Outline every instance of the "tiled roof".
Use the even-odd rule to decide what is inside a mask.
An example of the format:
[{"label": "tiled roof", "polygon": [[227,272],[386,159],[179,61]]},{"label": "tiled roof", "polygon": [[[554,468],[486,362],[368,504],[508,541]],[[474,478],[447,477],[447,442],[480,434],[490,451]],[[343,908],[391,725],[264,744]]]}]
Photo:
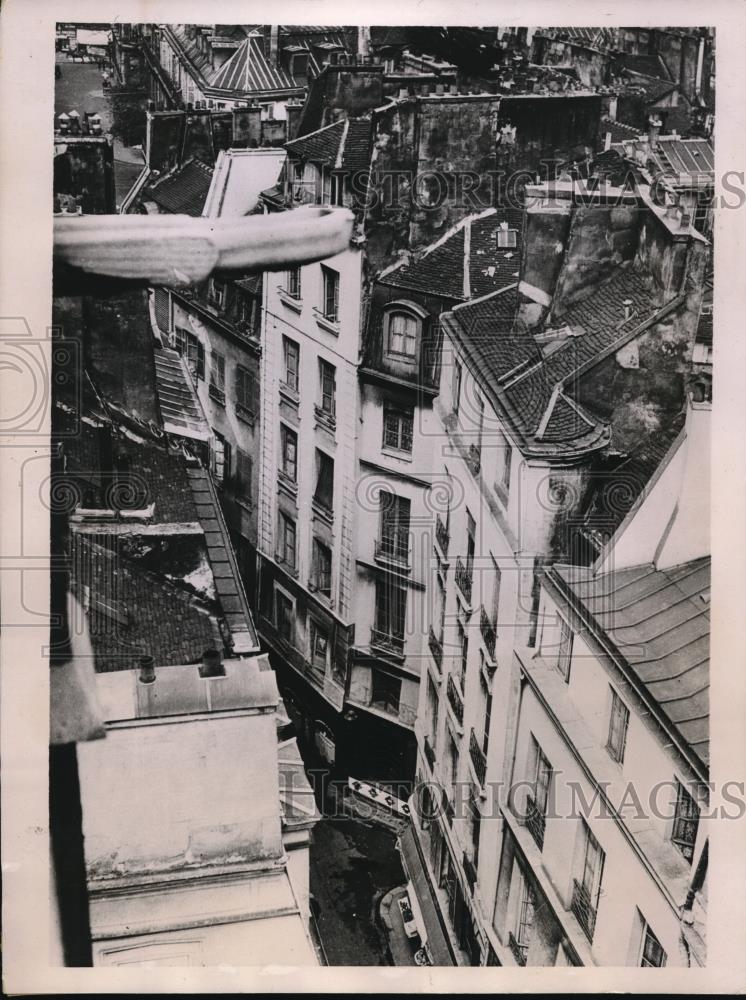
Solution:
[{"label": "tiled roof", "polygon": [[606,543],[622,522],[649,483],[653,475],[660,465],[669,449],[684,426],[685,416],[683,412],[670,421],[666,422],[631,455],[610,471],[601,468],[598,476],[591,479],[591,495],[583,520],[583,532],[594,541],[597,548]]},{"label": "tiled roof", "polygon": [[286,143],[286,150],[306,161],[325,165],[329,167],[348,171],[363,170],[369,166],[372,142],[372,125],[369,118],[341,120]]},{"label": "tiled roof", "polygon": [[671,80],[665,63],[661,56],[657,54],[650,55],[646,54],[636,54],[626,53],[620,56],[620,64],[624,69],[650,77],[658,78],[664,81]]},{"label": "tiled roof", "polygon": [[[344,37],[340,32],[320,26],[283,26],[281,29],[280,44],[284,49],[304,51],[308,52],[308,63],[313,75],[317,75],[321,69],[325,60],[331,51],[347,49]],[[284,37],[290,34],[290,39]]]},{"label": "tiled roof", "polygon": [[199,217],[202,213],[212,181],[213,168],[197,159],[191,159],[158,182],[148,190],[144,200],[154,200],[166,213],[181,214]]},{"label": "tiled roof", "polygon": [[152,655],[157,666],[198,662],[206,648],[223,648],[217,619],[205,604],[162,576],[141,570],[117,548],[109,548],[97,543],[91,536],[75,532],[72,536],[72,572],[71,586],[82,606],[86,607],[96,672],[129,669],[137,666],[139,656]]},{"label": "tiled roof", "polygon": [[[641,325],[651,322],[662,307],[656,305],[646,277],[629,267],[619,267],[607,281],[595,287],[589,297],[571,306],[551,323],[557,332],[557,339],[543,337],[545,345],[543,352],[532,335],[513,329],[509,303],[503,293],[457,307],[447,314],[446,324],[453,331],[483,379],[483,386],[506,412],[514,428],[528,444],[543,447],[557,445],[582,447],[598,445],[608,440],[608,429],[571,398],[573,380],[632,338]],[[625,322],[625,301],[630,302],[630,318]]]},{"label": "tiled roof", "polygon": [[599,128],[599,134],[603,143],[607,133],[611,133],[611,139],[612,143],[619,143],[624,141],[638,138],[643,133],[636,127],[619,121],[613,120],[607,116],[602,116]]},{"label": "tiled roof", "polygon": [[710,139],[696,138],[685,139],[666,136],[660,136],[655,150],[649,153],[655,160],[660,170],[667,174],[673,174],[677,176],[681,174],[701,175],[706,174],[714,174],[714,149]]},{"label": "tiled roof", "polygon": [[[516,209],[497,209],[466,220],[455,227],[452,232],[430,247],[419,257],[388,272],[382,279],[385,284],[439,295],[459,300],[487,295],[516,282],[520,267],[523,225],[523,213]],[[499,232],[505,229],[516,231],[516,247],[498,247]],[[468,246],[469,280],[469,296],[465,295],[464,276],[467,226],[470,231]]]},{"label": "tiled roof", "polygon": [[298,83],[282,67],[272,64],[264,55],[262,40],[259,35],[251,35],[245,39],[228,61],[219,69],[210,82],[211,89],[225,90],[245,94],[253,94],[300,89]]},{"label": "tiled roof", "polygon": [[665,80],[658,77],[652,77],[639,73],[630,71],[626,71],[626,75],[630,86],[643,91],[647,104],[653,104],[669,94],[673,91],[678,89],[678,85],[670,80]]},{"label": "tiled roof", "polygon": [[556,566],[555,571],[592,619],[595,626],[611,641],[642,683],[648,694],[676,728],[684,742],[706,767],[709,761],[709,707],[710,557],[666,569],[658,569],[652,564],[623,569],[595,576],[588,568]]},{"label": "tiled roof", "polygon": [[578,44],[598,48],[607,48],[612,44],[613,40],[612,36],[608,29],[597,27],[562,27],[545,29],[545,33],[557,38],[566,40]]}]

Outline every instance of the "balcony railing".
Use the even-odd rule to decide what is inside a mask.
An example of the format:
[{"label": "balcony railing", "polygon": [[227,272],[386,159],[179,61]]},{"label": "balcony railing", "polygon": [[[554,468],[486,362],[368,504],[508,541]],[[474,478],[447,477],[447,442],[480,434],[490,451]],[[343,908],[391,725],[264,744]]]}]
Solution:
[{"label": "balcony railing", "polygon": [[439,670],[442,668],[443,648],[442,643],[438,637],[435,634],[431,626],[429,629],[428,642],[430,650]]},{"label": "balcony railing", "polygon": [[471,857],[464,851],[463,855],[462,864],[465,876],[471,890],[473,890],[477,880],[477,869]]},{"label": "balcony railing", "polygon": [[571,903],[571,909],[584,931],[589,941],[592,942],[595,927],[596,917],[596,909],[591,905],[590,896],[585,886],[576,880],[573,880],[573,891]]},{"label": "balcony railing", "polygon": [[509,947],[518,965],[525,966],[527,962],[528,945],[519,943],[511,931],[509,934]]},{"label": "balcony railing", "polygon": [[449,532],[447,527],[439,515],[436,515],[436,539],[444,556],[447,556],[449,543]]},{"label": "balcony railing", "polygon": [[449,674],[447,685],[447,697],[454,714],[460,725],[463,723],[463,701],[461,695],[458,690],[452,674]]},{"label": "balcony railing", "polygon": [[423,742],[423,753],[431,769],[435,766],[436,758],[435,751],[429,737],[425,735]]},{"label": "balcony railing", "polygon": [[491,660],[495,660],[496,638],[496,626],[487,613],[485,608],[482,605],[480,616],[480,628],[484,643]]},{"label": "balcony railing", "polygon": [[546,821],[544,813],[539,809],[533,797],[528,794],[526,802],[525,826],[529,831],[540,850],[543,848]]},{"label": "balcony railing", "polygon": [[465,565],[462,561],[460,557],[457,557],[456,568],[456,583],[467,602],[471,604],[472,586],[472,570],[470,565]]},{"label": "balcony railing", "polygon": [[385,652],[394,654],[398,656],[403,656],[404,650],[404,637],[400,637],[371,627],[370,640],[370,645]]},{"label": "balcony railing", "polygon": [[409,548],[407,542],[399,542],[393,539],[381,539],[375,541],[375,547],[374,551],[375,559],[390,562],[402,567],[409,567]]},{"label": "balcony railing", "polygon": [[486,758],[481,746],[473,729],[471,729],[469,750],[471,759],[475,774],[480,785],[484,785],[486,773]]}]

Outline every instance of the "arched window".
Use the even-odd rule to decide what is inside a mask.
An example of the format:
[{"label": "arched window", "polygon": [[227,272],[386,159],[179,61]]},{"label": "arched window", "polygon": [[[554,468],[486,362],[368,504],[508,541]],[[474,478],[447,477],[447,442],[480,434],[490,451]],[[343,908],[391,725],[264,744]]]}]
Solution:
[{"label": "arched window", "polygon": [[385,323],[385,349],[386,353],[396,359],[408,361],[415,361],[418,355],[418,346],[422,330],[422,324],[427,313],[414,303],[392,303],[386,312]]}]

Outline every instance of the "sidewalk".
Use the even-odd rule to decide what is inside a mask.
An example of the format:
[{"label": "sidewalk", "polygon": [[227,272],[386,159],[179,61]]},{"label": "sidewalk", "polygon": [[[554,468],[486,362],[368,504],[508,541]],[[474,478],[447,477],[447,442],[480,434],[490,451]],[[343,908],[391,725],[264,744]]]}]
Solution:
[{"label": "sidewalk", "polygon": [[387,939],[392,962],[396,966],[416,966],[414,955],[420,946],[419,936],[413,939],[408,938],[405,932],[398,900],[408,892],[406,886],[401,886],[392,890],[383,897],[380,904],[380,913],[381,919]]}]

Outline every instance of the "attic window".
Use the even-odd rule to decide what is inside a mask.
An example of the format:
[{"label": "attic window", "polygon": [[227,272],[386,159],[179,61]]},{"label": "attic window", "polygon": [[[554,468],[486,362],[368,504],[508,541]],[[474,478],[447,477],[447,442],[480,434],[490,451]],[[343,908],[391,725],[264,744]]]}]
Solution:
[{"label": "attic window", "polygon": [[498,236],[498,248],[515,248],[517,244],[517,230],[501,227],[498,231],[497,238]]}]

